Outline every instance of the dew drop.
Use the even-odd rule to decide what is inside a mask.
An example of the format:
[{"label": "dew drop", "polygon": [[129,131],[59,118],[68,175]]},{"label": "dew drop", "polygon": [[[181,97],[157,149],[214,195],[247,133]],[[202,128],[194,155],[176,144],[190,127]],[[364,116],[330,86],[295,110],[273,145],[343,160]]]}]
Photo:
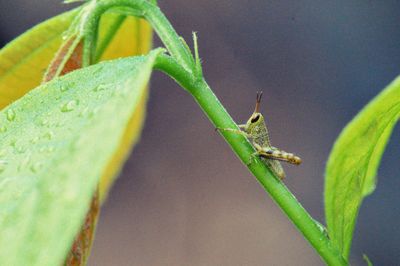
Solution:
[{"label": "dew drop", "polygon": [[45,126],[49,123],[47,119],[43,119],[40,121],[40,125]]},{"label": "dew drop", "polygon": [[24,153],[26,151],[26,147],[23,146],[18,144],[17,141],[18,140],[12,139],[10,142],[10,146],[14,148],[15,152],[20,153]]},{"label": "dew drop", "polygon": [[99,66],[97,67],[99,68],[94,69],[92,73],[92,75],[97,75],[101,72],[103,68]]},{"label": "dew drop", "polygon": [[76,100],[72,100],[68,102],[61,106],[61,112],[68,112],[72,111],[77,107],[78,103],[78,101]]},{"label": "dew drop", "polygon": [[316,220],[314,218],[314,221],[318,228],[324,235],[328,236],[326,227]]},{"label": "dew drop", "polygon": [[30,142],[33,144],[35,144],[39,141],[39,137],[35,136],[37,137],[34,137],[33,140],[32,138]]},{"label": "dew drop", "polygon": [[54,133],[51,131],[47,132],[42,136],[45,138],[50,140],[51,139],[54,137]]},{"label": "dew drop", "polygon": [[106,88],[107,90],[107,86],[103,84],[99,84],[101,85],[96,86],[93,90],[96,92],[105,90]]},{"label": "dew drop", "polygon": [[6,112],[6,116],[8,121],[10,121],[10,122],[15,120],[16,114],[14,110],[12,109],[8,109]]},{"label": "dew drop", "polygon": [[49,153],[53,152],[55,148],[53,147],[55,146],[44,146],[46,147],[41,147],[39,150],[39,152],[44,153]]},{"label": "dew drop", "polygon": [[60,91],[63,92],[67,91],[69,88],[66,86],[60,86]]},{"label": "dew drop", "polygon": [[21,154],[25,152],[26,150],[27,149],[23,146],[16,146],[15,148],[16,152]]},{"label": "dew drop", "polygon": [[41,162],[37,162],[33,164],[32,164],[30,168],[30,169],[33,173],[37,173],[38,172],[42,169],[43,165]]}]

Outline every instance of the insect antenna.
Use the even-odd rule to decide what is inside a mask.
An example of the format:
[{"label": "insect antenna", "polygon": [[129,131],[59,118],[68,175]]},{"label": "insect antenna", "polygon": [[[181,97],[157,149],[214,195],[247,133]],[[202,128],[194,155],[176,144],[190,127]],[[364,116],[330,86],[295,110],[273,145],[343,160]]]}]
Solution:
[{"label": "insect antenna", "polygon": [[261,100],[263,92],[262,91],[258,91],[260,92],[257,92],[256,99],[256,104],[254,112],[257,113],[259,113],[259,107]]}]

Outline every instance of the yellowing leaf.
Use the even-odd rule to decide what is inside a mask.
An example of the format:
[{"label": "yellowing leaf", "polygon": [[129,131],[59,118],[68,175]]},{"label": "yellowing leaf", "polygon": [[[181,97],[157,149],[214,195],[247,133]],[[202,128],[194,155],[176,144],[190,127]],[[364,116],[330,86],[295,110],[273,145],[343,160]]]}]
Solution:
[{"label": "yellowing leaf", "polygon": [[0,50],[0,110],[22,96],[31,89],[37,86],[41,83],[43,75],[57,50],[62,42],[62,34],[70,25],[75,16],[78,14],[79,10],[73,10],[48,20],[36,26],[8,44],[4,48]]},{"label": "yellowing leaf", "polygon": [[[46,69],[52,60],[52,68],[44,79],[47,81],[53,79],[59,69],[61,75],[81,67],[82,51],[82,43],[77,43],[76,49],[74,45],[71,51],[69,42],[74,40],[74,36],[70,36],[64,33],[74,20],[80,15],[79,10],[74,10],[45,21],[19,37],[0,51],[0,109],[15,101],[41,82]],[[151,49],[152,32],[148,23],[144,20],[113,13],[105,13],[101,19],[99,29],[99,44],[98,55],[103,61],[115,58],[147,53]],[[126,127],[125,132],[119,142],[119,146],[116,150],[103,171],[99,186],[99,197],[102,202],[107,192],[134,144],[138,140],[144,119],[148,90],[143,88],[140,99]],[[98,206],[89,210],[87,217],[80,233],[77,237],[66,263],[70,265],[77,265],[84,264],[88,256],[98,214]],[[92,199],[97,203],[97,196]],[[73,25],[69,32],[73,32]],[[69,58],[65,58],[68,54]]]},{"label": "yellowing leaf", "polygon": [[[103,60],[105,60],[132,55],[145,54],[151,49],[152,35],[152,31],[149,24],[144,20],[112,13],[106,13],[100,20],[98,55]],[[148,93],[146,88],[146,92],[141,99],[134,114],[131,118],[124,135],[116,152],[113,158],[104,172],[99,185],[99,194],[100,202],[104,201],[109,189],[119,172],[122,166],[130,152],[133,146],[137,141],[140,135],[144,120]],[[107,36],[114,32],[115,34],[111,37]]]},{"label": "yellowing leaf", "polygon": [[126,17],[126,16],[113,13],[110,13],[103,15],[100,21],[99,32],[99,38],[97,56],[101,58],[101,61],[134,55],[146,54],[151,48],[152,38],[152,31],[149,24],[145,20],[132,17]]},{"label": "yellowing leaf", "polygon": [[397,78],[384,90],[367,105],[346,127],[340,135],[334,146],[327,163],[325,185],[325,208],[328,233],[332,241],[339,249],[342,253],[344,258],[348,259],[355,224],[360,206],[364,197],[372,192],[375,187],[377,170],[383,153],[394,126],[400,117],[400,78]]},{"label": "yellowing leaf", "polygon": [[[62,36],[72,22],[79,14],[79,10],[77,9],[48,20],[31,29],[4,47],[0,52],[0,109],[6,106],[22,96],[31,89],[39,85],[48,66],[62,43]],[[144,20],[113,13],[107,13],[102,16],[99,28],[98,55],[102,60],[106,60],[134,55],[147,53],[151,49],[152,31],[148,23]],[[140,134],[145,114],[144,109],[147,98],[146,92],[137,108],[144,110],[136,112],[136,116],[132,118],[120,147],[116,152],[115,156],[105,171],[99,188],[100,200],[103,201],[110,185],[120,170],[122,164],[128,156],[132,146]]]},{"label": "yellowing leaf", "polygon": [[112,160],[134,112],[146,92],[145,85],[148,81],[154,61],[160,51],[156,50],[147,56],[126,58],[102,63],[74,71],[40,86],[30,92],[0,112],[0,124],[5,128],[1,132],[0,145],[1,149],[0,198],[0,262],[5,265],[60,265],[65,259],[75,237],[81,226],[101,177],[110,160]]}]

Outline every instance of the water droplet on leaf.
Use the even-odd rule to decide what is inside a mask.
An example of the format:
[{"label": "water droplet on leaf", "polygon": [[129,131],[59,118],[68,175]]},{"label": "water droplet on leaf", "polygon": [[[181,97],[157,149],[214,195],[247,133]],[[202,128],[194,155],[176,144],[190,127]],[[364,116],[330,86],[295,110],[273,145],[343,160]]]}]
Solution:
[{"label": "water droplet on leaf", "polygon": [[40,125],[44,126],[48,124],[48,120],[47,119],[43,119],[40,121]]},{"label": "water droplet on leaf", "polygon": [[17,153],[21,153],[20,154],[25,152],[26,150],[27,149],[23,146],[16,146],[15,149]]},{"label": "water droplet on leaf", "polygon": [[51,146],[52,145],[48,146],[45,146],[40,148],[39,151],[39,152],[44,153],[48,153],[53,152],[55,148],[53,147],[55,146]]},{"label": "water droplet on leaf", "polygon": [[34,136],[33,140],[32,138],[30,142],[33,144],[37,143],[39,139],[40,138],[36,136],[35,138]]},{"label": "water droplet on leaf", "polygon": [[76,100],[72,100],[68,102],[61,106],[61,111],[64,112],[68,112],[72,111],[77,107],[78,103],[78,101]]},{"label": "water droplet on leaf", "polygon": [[53,138],[54,134],[52,131],[48,131],[50,132],[46,132],[43,136],[44,138],[49,139],[49,140]]},{"label": "water droplet on leaf", "polygon": [[43,166],[44,165],[40,162],[37,162],[33,164],[33,166],[32,164],[30,168],[33,173],[37,173]]},{"label": "water droplet on leaf", "polygon": [[12,109],[8,109],[6,112],[6,116],[8,121],[10,121],[10,122],[15,120],[16,114],[14,110]]},{"label": "water droplet on leaf", "polygon": [[96,86],[93,90],[96,92],[105,90],[106,88],[107,90],[107,86],[103,84],[99,84],[101,85]]}]

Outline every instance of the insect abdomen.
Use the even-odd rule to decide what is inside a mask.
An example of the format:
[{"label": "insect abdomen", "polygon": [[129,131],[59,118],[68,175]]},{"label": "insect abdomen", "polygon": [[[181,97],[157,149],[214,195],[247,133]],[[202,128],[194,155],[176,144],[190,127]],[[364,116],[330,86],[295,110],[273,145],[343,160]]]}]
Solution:
[{"label": "insect abdomen", "polygon": [[297,156],[292,153],[289,153],[281,150],[275,149],[271,149],[265,148],[267,149],[263,149],[265,153],[266,154],[260,154],[261,156],[266,158],[279,160],[284,161],[297,165],[301,164],[302,161],[300,157]]}]

